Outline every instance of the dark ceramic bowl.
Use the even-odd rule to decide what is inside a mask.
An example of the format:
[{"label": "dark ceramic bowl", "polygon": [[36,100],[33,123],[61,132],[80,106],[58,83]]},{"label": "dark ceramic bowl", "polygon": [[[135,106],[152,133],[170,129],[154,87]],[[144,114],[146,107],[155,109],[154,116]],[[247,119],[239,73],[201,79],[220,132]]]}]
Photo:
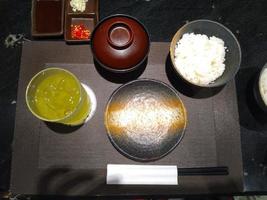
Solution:
[{"label": "dark ceramic bowl", "polygon": [[263,72],[267,67],[267,63],[266,63],[257,77],[257,78],[254,84],[254,96],[256,100],[256,101],[261,109],[265,112],[267,112],[267,107],[265,103],[264,102],[260,88],[260,82]]},{"label": "dark ceramic bowl", "polygon": [[135,80],[119,87],[111,96],[108,102],[105,113],[105,124],[109,139],[115,148],[124,155],[134,160],[141,161],[149,161],[158,159],[166,155],[173,150],[182,139],[187,122],[187,114],[184,106],[176,91],[166,84],[157,80],[145,79],[138,80]]},{"label": "dark ceramic bowl", "polygon": [[94,58],[101,66],[108,70],[116,73],[119,72],[128,72],[134,70],[144,62],[148,55],[150,43],[149,36],[147,31],[143,25],[136,19],[130,16],[124,15],[114,15],[106,18],[99,22],[95,28],[92,34],[91,41],[91,47]]},{"label": "dark ceramic bowl", "polygon": [[177,72],[179,76],[187,82],[193,85],[201,87],[217,87],[222,86],[234,78],[239,69],[241,61],[241,49],[238,41],[232,32],[227,28],[221,24],[217,22],[208,20],[197,20],[186,24],[178,30],[171,41],[170,52],[171,59],[173,66],[175,66],[174,53],[176,44],[182,37],[186,33],[204,34],[208,36],[215,36],[223,40],[225,44],[226,49],[225,62],[224,61],[225,66],[225,70],[223,74],[213,82],[207,85],[194,83],[187,79],[174,67],[175,71]]}]

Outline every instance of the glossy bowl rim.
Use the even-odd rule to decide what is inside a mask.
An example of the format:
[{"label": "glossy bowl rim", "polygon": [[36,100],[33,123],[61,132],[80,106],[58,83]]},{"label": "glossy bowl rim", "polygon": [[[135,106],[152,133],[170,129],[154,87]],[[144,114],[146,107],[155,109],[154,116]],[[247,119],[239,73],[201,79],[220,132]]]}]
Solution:
[{"label": "glossy bowl rim", "polygon": [[[150,51],[151,41],[149,33],[147,29],[143,23],[141,21],[134,17],[130,15],[124,14],[112,14],[114,15],[110,15],[104,18],[100,21],[98,22],[93,31],[91,35],[91,51],[93,55],[93,58],[105,69],[111,72],[118,73],[125,73],[133,71],[137,68],[146,60],[148,56]],[[122,69],[114,69],[107,66],[102,63],[95,55],[93,48],[93,39],[96,31],[102,23],[111,18],[115,18],[113,17],[124,17],[129,18],[135,21],[139,24],[141,25],[148,37],[148,50],[146,54],[137,64],[130,68]]]},{"label": "glossy bowl rim", "polygon": [[[174,69],[177,74],[184,80],[188,83],[194,86],[202,87],[207,88],[214,88],[222,86],[226,84],[233,79],[234,79],[238,71],[239,71],[242,60],[242,53],[240,45],[236,37],[229,28],[220,23],[219,22],[206,19],[198,19],[185,24],[176,31],[176,32],[172,38],[169,50],[172,63]],[[178,41],[175,40],[175,39],[181,30],[182,29],[189,25],[196,23],[200,23],[198,22],[203,22],[208,23],[215,24],[221,27],[226,30],[227,33],[232,36],[237,45],[239,54],[239,61],[234,73],[230,76],[222,83],[217,85],[213,85],[212,83],[207,85],[203,84],[197,84],[192,82],[188,80],[176,69],[175,64],[173,52],[171,51],[171,47],[177,43]],[[214,82],[216,82],[217,79],[216,78]]]},{"label": "glossy bowl rim", "polygon": [[[185,134],[187,128],[188,122],[188,117],[187,110],[184,103],[180,97],[179,94],[173,87],[166,83],[162,81],[154,79],[148,78],[139,78],[141,79],[136,79],[132,81],[126,83],[122,85],[121,85],[114,90],[110,96],[107,103],[106,104],[104,114],[104,124],[106,132],[111,143],[115,148],[116,150],[126,157],[136,161],[144,162],[148,162],[158,160],[164,157],[173,151],[178,145],[182,140]],[[122,149],[116,144],[111,136],[110,132],[107,127],[107,121],[106,121],[108,113],[107,110],[114,96],[115,95],[116,95],[119,90],[131,84],[140,81],[150,81],[156,83],[162,84],[163,85],[170,89],[176,96],[179,100],[181,102],[184,113],[185,120],[183,129],[181,130],[182,132],[181,136],[177,142],[165,153],[158,157],[156,157],[149,159],[144,159],[137,157],[131,155],[126,152]]]}]

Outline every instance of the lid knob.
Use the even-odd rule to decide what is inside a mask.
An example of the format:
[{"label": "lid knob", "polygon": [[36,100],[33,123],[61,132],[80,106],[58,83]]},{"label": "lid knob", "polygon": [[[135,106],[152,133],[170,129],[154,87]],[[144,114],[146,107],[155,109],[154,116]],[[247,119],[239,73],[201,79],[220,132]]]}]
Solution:
[{"label": "lid knob", "polygon": [[108,36],[107,38],[109,43],[113,48],[120,49],[124,49],[131,45],[131,44],[133,40],[133,34],[131,29],[126,23],[120,22],[116,22],[111,25],[108,30]]}]

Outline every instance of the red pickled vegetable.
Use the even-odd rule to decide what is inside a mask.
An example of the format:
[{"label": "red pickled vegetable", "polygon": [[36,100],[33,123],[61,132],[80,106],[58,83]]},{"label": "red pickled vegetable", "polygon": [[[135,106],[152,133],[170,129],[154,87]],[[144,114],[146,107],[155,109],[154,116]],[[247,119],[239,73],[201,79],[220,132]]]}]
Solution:
[{"label": "red pickled vegetable", "polygon": [[84,24],[81,24],[77,25],[71,25],[71,35],[72,39],[89,39],[90,35],[91,34],[89,29],[86,28]]}]

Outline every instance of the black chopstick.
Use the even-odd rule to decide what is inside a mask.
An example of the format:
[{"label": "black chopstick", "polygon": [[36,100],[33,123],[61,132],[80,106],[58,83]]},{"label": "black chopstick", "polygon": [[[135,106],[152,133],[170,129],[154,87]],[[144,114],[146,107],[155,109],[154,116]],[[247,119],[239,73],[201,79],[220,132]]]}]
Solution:
[{"label": "black chopstick", "polygon": [[229,173],[228,167],[224,166],[221,166],[217,167],[208,167],[190,168],[178,168],[178,175],[181,176],[197,176],[215,175],[228,175]]}]

